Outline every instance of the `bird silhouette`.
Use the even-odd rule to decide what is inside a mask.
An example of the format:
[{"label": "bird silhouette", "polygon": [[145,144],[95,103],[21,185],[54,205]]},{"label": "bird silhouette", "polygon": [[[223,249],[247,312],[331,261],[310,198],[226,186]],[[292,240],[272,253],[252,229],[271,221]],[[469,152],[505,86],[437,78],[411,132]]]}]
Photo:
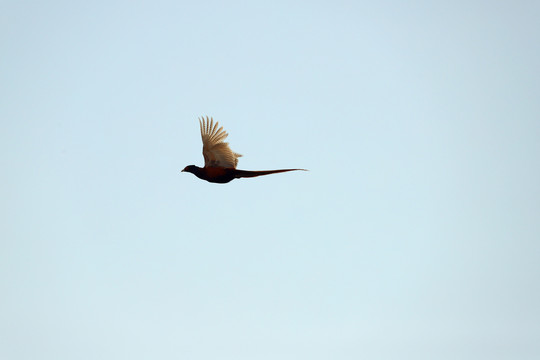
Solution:
[{"label": "bird silhouette", "polygon": [[218,128],[219,123],[208,117],[199,119],[201,134],[203,145],[203,153],[205,164],[203,168],[191,165],[185,167],[181,172],[189,172],[201,179],[214,183],[227,183],[238,178],[245,178],[299,170],[308,171],[304,169],[286,169],[258,171],[237,170],[238,159],[241,155],[232,151],[227,143],[222,141],[228,137],[228,133],[223,130],[223,126]]}]

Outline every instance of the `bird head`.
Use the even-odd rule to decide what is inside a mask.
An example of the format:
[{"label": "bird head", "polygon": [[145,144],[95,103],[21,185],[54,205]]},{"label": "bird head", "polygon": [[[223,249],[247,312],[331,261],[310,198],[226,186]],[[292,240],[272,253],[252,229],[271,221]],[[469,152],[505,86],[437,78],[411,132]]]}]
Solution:
[{"label": "bird head", "polygon": [[189,165],[185,167],[182,171],[183,172],[189,172],[194,174],[196,171],[197,167],[194,165]]}]

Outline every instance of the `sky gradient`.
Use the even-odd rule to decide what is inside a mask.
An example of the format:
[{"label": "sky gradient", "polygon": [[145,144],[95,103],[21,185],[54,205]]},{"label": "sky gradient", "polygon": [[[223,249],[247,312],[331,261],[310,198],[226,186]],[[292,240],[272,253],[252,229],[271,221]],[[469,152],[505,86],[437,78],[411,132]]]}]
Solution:
[{"label": "sky gradient", "polygon": [[[0,4],[0,196],[0,359],[251,359],[540,359],[540,41],[540,3],[531,1],[375,2],[283,1],[265,2],[101,1],[87,2],[51,1],[5,1]],[[304,168],[311,170],[212,184],[180,171],[188,164],[204,164],[197,116],[210,115],[228,131],[231,149],[243,155],[237,168],[249,170]]]}]

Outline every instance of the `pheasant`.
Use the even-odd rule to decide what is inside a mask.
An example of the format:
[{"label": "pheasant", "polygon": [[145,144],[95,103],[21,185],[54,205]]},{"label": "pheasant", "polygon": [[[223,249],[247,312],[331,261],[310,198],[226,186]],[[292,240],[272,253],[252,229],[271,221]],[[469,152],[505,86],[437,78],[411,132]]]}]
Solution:
[{"label": "pheasant", "polygon": [[203,169],[192,164],[185,167],[181,172],[189,172],[201,179],[214,183],[227,183],[235,179],[242,178],[254,177],[272,174],[293,171],[308,171],[304,169],[284,169],[274,170],[252,171],[235,169],[238,163],[238,159],[241,155],[232,151],[227,143],[222,141],[228,137],[228,133],[223,130],[223,126],[218,128],[219,122],[214,123],[213,118],[203,117],[199,119],[201,134],[203,145],[203,155],[205,162]]}]

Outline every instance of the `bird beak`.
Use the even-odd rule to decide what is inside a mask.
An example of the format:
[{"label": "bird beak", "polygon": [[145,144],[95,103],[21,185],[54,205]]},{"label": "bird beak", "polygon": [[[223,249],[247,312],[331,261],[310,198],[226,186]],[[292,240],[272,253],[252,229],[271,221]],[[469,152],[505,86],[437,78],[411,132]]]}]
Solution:
[{"label": "bird beak", "polygon": [[181,172],[185,172],[185,169],[184,169],[182,170],[181,171]]}]

